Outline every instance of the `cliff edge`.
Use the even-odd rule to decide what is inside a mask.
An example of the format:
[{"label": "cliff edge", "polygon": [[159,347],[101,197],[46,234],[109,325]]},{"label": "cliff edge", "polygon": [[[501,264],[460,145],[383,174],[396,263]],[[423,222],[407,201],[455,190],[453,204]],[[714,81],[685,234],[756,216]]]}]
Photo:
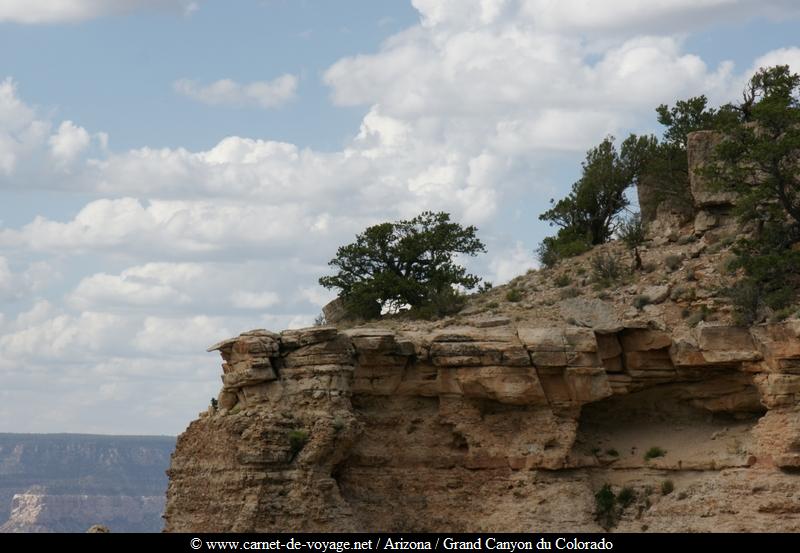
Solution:
[{"label": "cliff edge", "polygon": [[[800,531],[800,320],[795,318],[747,327],[733,325],[731,304],[719,292],[738,277],[725,269],[738,226],[730,215],[731,198],[713,196],[699,179],[692,177],[693,215],[662,213],[650,224],[650,241],[639,251],[646,269],[605,288],[591,281],[591,265],[596,255],[628,260],[631,254],[612,242],[549,270],[532,271],[495,290],[474,297],[457,316],[432,322],[388,318],[366,326],[327,326],[281,332],[251,331],[212,346],[223,358],[222,388],[217,405],[202,413],[179,438],[169,473],[165,531],[191,532],[362,531]],[[714,134],[698,133],[690,137],[690,166],[702,164]]]}]

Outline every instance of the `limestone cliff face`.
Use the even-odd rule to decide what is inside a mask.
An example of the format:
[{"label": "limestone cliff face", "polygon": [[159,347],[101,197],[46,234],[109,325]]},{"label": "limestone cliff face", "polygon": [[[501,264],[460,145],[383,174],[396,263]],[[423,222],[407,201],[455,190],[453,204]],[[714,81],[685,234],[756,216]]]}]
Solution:
[{"label": "limestone cliff face", "polygon": [[10,518],[0,528],[0,533],[18,533],[85,532],[92,521],[114,528],[117,532],[147,532],[157,528],[164,508],[165,500],[163,496],[107,496],[85,495],[51,495],[33,492],[13,495]]},{"label": "limestone cliff face", "polygon": [[[679,337],[644,325],[597,328],[516,326],[504,318],[477,320],[473,326],[453,326],[413,332],[360,328],[342,332],[330,326],[274,334],[256,330],[216,345],[225,362],[219,406],[192,423],[179,440],[171,465],[166,515],[166,531],[478,531],[599,531],[594,495],[604,483],[632,488],[637,498],[614,522],[617,530],[800,530],[800,460],[800,321],[746,328],[703,325]],[[645,459],[647,450],[658,447],[665,455]],[[671,480],[675,491],[661,495],[663,481]]]},{"label": "limestone cliff face", "polygon": [[[720,293],[739,277],[728,270],[732,243],[741,231],[731,213],[733,198],[711,188],[699,172],[721,137],[706,131],[689,136],[690,216],[658,203],[659,194],[639,189],[650,212],[649,241],[639,249],[644,267],[606,290],[592,282],[593,256],[615,260],[622,272],[630,253],[619,243],[608,243],[548,270],[530,272],[475,298],[456,316],[432,323],[379,320],[372,329],[322,327],[282,332],[253,331],[213,346],[224,358],[219,407],[202,414],[179,439],[172,461],[165,518],[167,531],[601,531],[800,531],[800,319],[745,328],[733,326],[731,302]],[[594,495],[607,484],[619,499],[611,512],[600,512]],[[333,320],[335,303],[325,313]]]},{"label": "limestone cliff face", "polygon": [[[154,532],[162,528],[161,514],[167,482],[165,474],[175,443],[175,437],[155,436],[113,436],[66,434],[0,434],[0,532],[33,531],[85,532],[92,524],[103,522],[116,532]],[[154,504],[159,506],[154,512],[149,508]]]}]

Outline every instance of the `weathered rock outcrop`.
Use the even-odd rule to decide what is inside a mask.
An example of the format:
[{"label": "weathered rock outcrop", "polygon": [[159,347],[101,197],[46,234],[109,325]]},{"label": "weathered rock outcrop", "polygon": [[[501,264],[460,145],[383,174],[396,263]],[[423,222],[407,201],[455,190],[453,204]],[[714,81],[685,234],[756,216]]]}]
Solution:
[{"label": "weathered rock outcrop", "polygon": [[[548,270],[530,272],[476,297],[455,317],[434,323],[378,321],[375,328],[338,329],[332,326],[282,332],[252,331],[213,346],[224,358],[219,407],[202,414],[179,439],[172,463],[165,518],[167,531],[531,531],[597,531],[607,526],[622,531],[800,531],[800,320],[744,328],[732,326],[733,308],[721,292],[735,283],[730,247],[741,230],[731,213],[734,197],[711,187],[701,174],[721,136],[711,131],[688,136],[689,179],[683,202],[665,202],[652,183],[640,183],[640,203],[652,239],[638,249],[642,264],[605,290],[603,279],[592,279],[596,255],[616,265],[621,275],[631,254],[619,243],[608,243]],[[607,483],[628,497],[611,512],[598,516],[595,493]],[[345,323],[340,302],[325,307],[326,320]]]},{"label": "weathered rock outcrop", "polygon": [[84,495],[51,495],[36,492],[13,495],[10,518],[0,528],[0,533],[15,533],[86,532],[87,522],[93,520],[123,532],[152,532],[153,528],[157,528],[163,512],[165,500],[163,496],[94,496]]},{"label": "weathered rock outcrop", "polygon": [[638,184],[637,191],[642,220],[650,226],[651,235],[676,233],[686,222],[693,221],[695,234],[700,235],[724,223],[731,223],[730,211],[736,200],[734,192],[721,190],[712,185],[703,174],[703,169],[713,162],[714,152],[724,136],[718,131],[698,131],[687,134],[688,182],[684,183],[685,189],[675,189],[666,194],[661,183],[644,177]]},{"label": "weathered rock outcrop", "polygon": [[[173,457],[165,518],[167,531],[316,531],[401,530],[596,531],[594,494],[604,482],[634,487],[640,500],[617,521],[620,530],[800,530],[800,476],[792,472],[800,463],[800,321],[746,328],[703,325],[678,335],[643,324],[592,328],[515,326],[506,318],[478,320],[471,325],[399,331],[383,329],[318,327],[277,334],[255,330],[215,345],[224,359],[219,407],[205,413],[180,437]],[[674,481],[675,492],[664,496],[656,492],[664,478]],[[658,446],[661,454],[645,456],[647,449]]]},{"label": "weathered rock outcrop", "polygon": [[94,523],[104,523],[116,532],[155,532],[164,526],[161,518],[167,481],[165,474],[175,443],[175,437],[157,436],[126,436],[55,434],[0,434],[0,532],[33,531],[84,532]]}]

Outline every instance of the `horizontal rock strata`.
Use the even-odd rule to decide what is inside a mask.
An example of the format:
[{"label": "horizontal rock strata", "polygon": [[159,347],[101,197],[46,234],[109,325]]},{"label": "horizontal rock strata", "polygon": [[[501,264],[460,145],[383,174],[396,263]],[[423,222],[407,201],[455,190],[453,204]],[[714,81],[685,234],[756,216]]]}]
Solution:
[{"label": "horizontal rock strata", "polygon": [[[619,529],[699,530],[797,530],[800,526],[800,479],[790,471],[800,468],[800,325],[798,321],[747,328],[703,325],[678,335],[644,325],[603,324],[595,329],[575,326],[559,328],[516,327],[503,318],[461,327],[454,326],[415,332],[362,328],[342,331],[326,326],[277,333],[255,330],[212,346],[223,356],[222,387],[216,408],[210,408],[181,435],[172,462],[165,520],[167,531],[493,531],[601,531],[593,495],[604,482],[636,488],[640,508],[621,515]],[[758,502],[728,504],[746,494],[745,480],[762,489]],[[675,479],[676,493],[650,496],[665,478]],[[666,451],[648,457],[648,449],[661,444]]]}]

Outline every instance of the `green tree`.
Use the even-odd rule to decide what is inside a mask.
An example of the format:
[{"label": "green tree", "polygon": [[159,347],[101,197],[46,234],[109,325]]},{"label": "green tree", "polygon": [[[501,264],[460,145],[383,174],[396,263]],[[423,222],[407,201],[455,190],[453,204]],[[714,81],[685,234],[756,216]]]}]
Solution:
[{"label": "green tree", "polygon": [[709,172],[719,186],[736,192],[738,213],[746,220],[781,221],[788,215],[794,226],[800,225],[800,75],[791,73],[788,66],[778,66],[760,70],[751,78],[741,107],[742,121],[725,128],[726,137],[716,151],[717,160],[723,162],[709,167]]},{"label": "green tree", "polygon": [[472,290],[482,279],[469,273],[453,259],[456,254],[473,256],[486,251],[484,245],[476,236],[477,229],[473,226],[464,227],[451,221],[449,214],[443,212],[435,213],[427,211],[409,220],[373,225],[358,235],[353,243],[340,247],[329,265],[338,271],[335,275],[319,278],[320,284],[327,288],[338,288],[350,315],[370,318],[378,316],[384,308],[394,310],[407,306],[418,309],[431,307],[441,314],[457,297],[456,286]]},{"label": "green tree", "polygon": [[690,216],[693,212],[693,198],[690,191],[687,152],[688,135],[694,131],[719,129],[728,122],[737,120],[739,116],[735,107],[728,104],[718,109],[708,107],[708,99],[702,95],[684,100],[678,100],[672,108],[663,103],[656,108],[657,122],[666,127],[659,142],[653,149],[643,169],[642,179],[647,181],[655,203],[642,207],[644,217],[647,222],[656,216],[655,208],[660,204],[666,202],[673,211]]},{"label": "green tree", "polygon": [[704,173],[720,188],[737,193],[736,211],[741,221],[752,225],[753,233],[740,239],[736,247],[738,265],[745,269],[746,278],[732,291],[742,322],[759,320],[765,307],[773,311],[783,310],[796,299],[800,272],[800,252],[796,246],[800,241],[800,75],[792,73],[787,65],[760,69],[750,80],[743,95],[743,102],[737,108],[741,118],[725,126],[725,137],[715,152],[716,163],[709,164]]},{"label": "green tree", "polygon": [[570,194],[557,202],[551,200],[553,207],[539,216],[539,220],[545,220],[560,228],[556,236],[545,239],[538,250],[540,261],[549,266],[562,258],[581,253],[594,245],[605,243],[609,240],[619,225],[619,215],[630,204],[624,192],[637,183],[643,168],[657,144],[655,137],[630,135],[621,145],[618,152],[613,137],[607,137],[597,146],[589,150],[582,165],[582,174],[579,180],[573,184]]},{"label": "green tree", "polygon": [[687,146],[687,137],[689,133],[700,130],[709,130],[717,127],[720,118],[730,113],[730,107],[724,107],[719,110],[708,108],[708,101],[706,96],[702,95],[675,102],[675,106],[670,108],[667,104],[662,104],[656,108],[658,122],[667,127],[663,134],[662,140],[663,144],[677,148],[685,153]]}]

